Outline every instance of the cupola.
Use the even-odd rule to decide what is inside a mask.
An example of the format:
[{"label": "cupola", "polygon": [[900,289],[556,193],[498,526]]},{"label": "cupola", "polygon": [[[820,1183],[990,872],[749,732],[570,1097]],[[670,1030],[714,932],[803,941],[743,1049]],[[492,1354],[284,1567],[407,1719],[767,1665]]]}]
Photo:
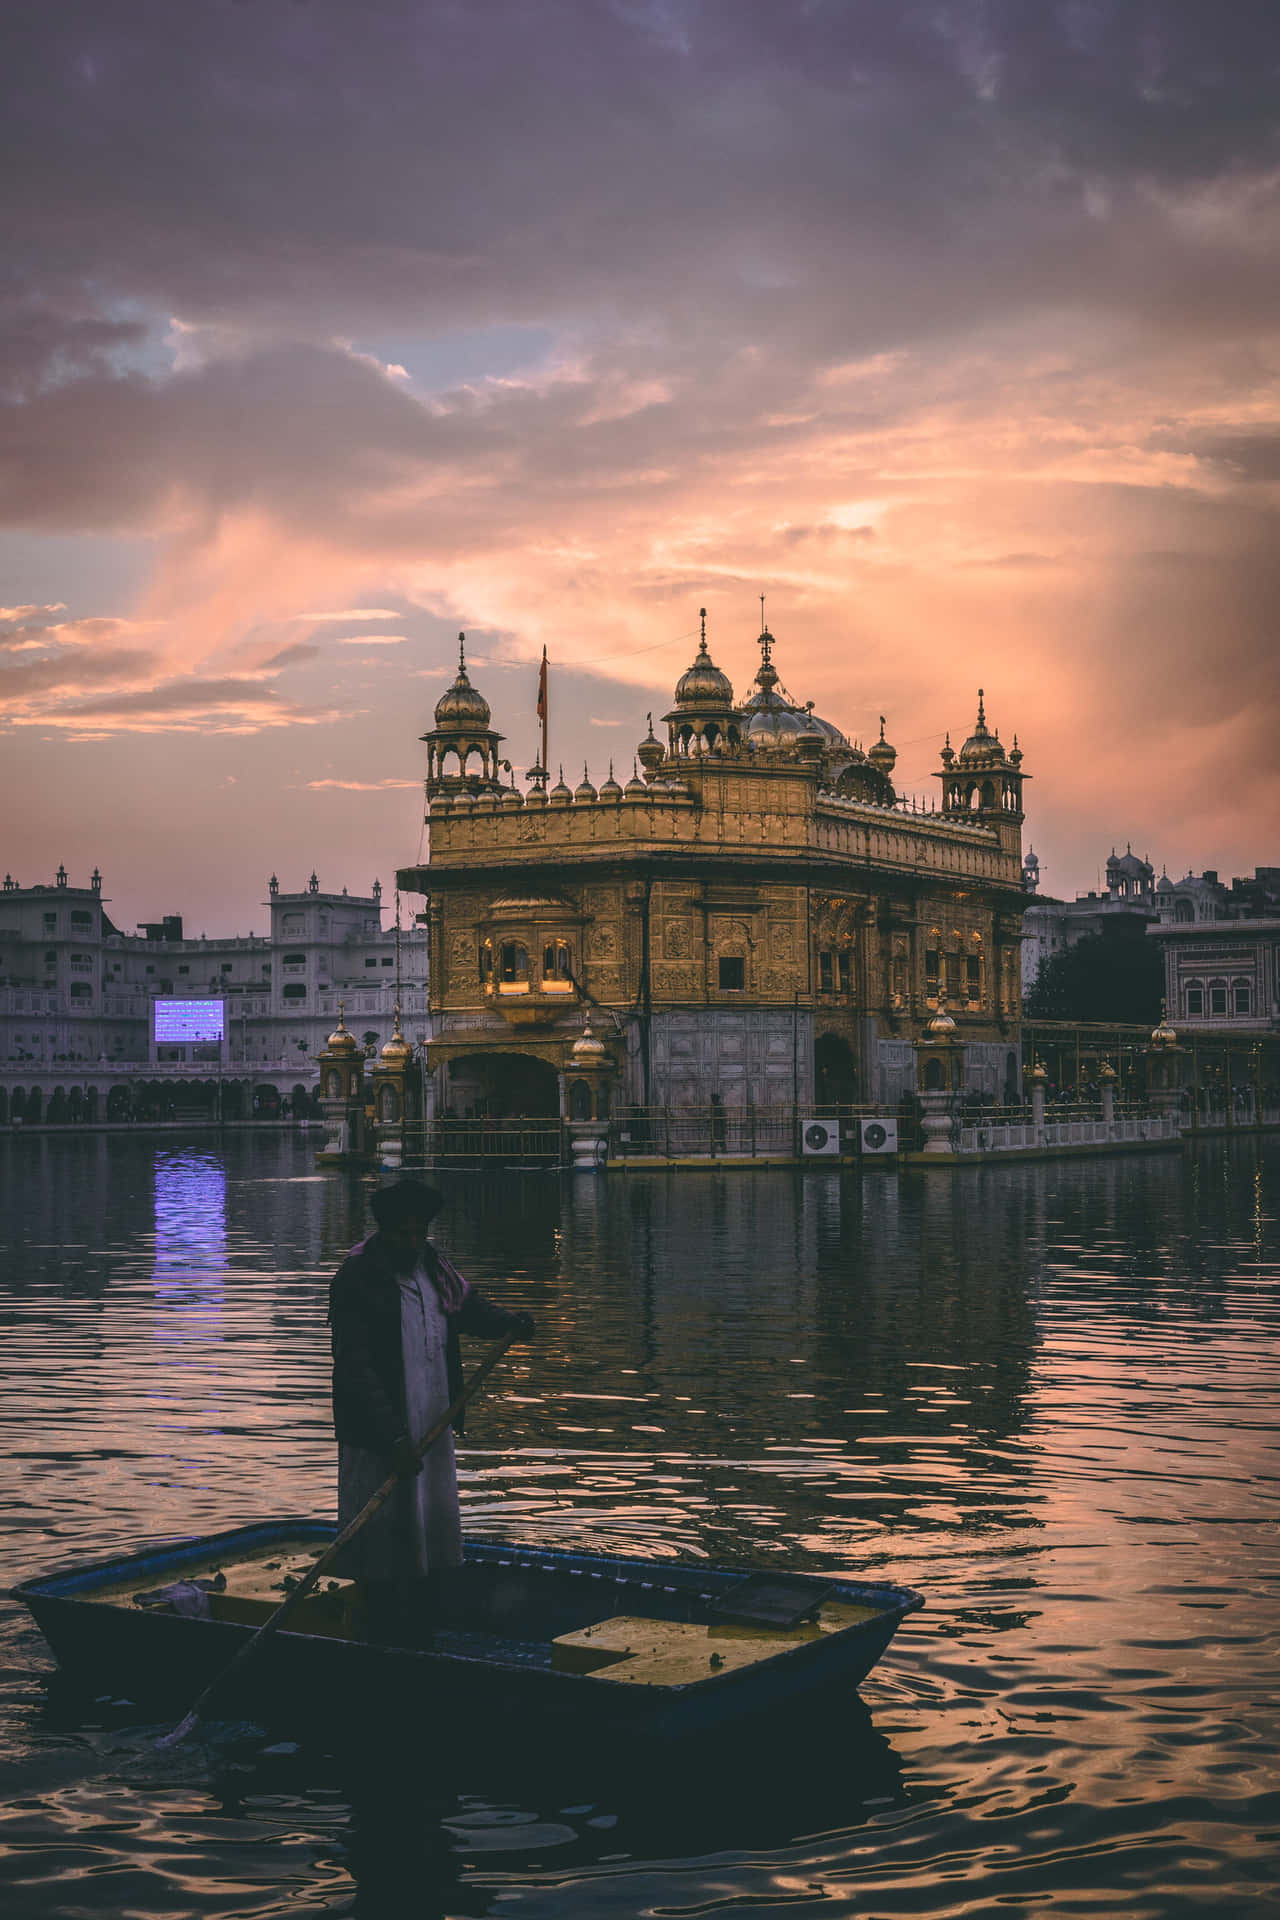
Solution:
[{"label": "cupola", "polygon": [[329,1035],[326,1045],[327,1052],[333,1054],[352,1055],[359,1051],[355,1037],[345,1028],[344,1003],[339,1000],[339,1020],[336,1029]]},{"label": "cupola", "polygon": [[700,609],[701,632],[698,654],[676,685],[674,708],[663,717],[668,728],[669,753],[672,759],[736,753],[742,741],[731,682],[709,657],[706,634],[706,608]]},{"label": "cupola", "polygon": [[648,716],[648,733],[637,749],[637,755],[640,762],[644,767],[647,777],[651,782],[667,755],[661,743],[654,734],[652,712]]},{"label": "cupola", "polygon": [[459,633],[459,663],[455,678],[435,706],[433,728],[421,736],[428,749],[426,788],[428,799],[441,792],[476,793],[501,791],[499,775],[504,764],[498,754],[503,737],[492,728],[490,705],[470,681],[465,658],[465,633]]}]

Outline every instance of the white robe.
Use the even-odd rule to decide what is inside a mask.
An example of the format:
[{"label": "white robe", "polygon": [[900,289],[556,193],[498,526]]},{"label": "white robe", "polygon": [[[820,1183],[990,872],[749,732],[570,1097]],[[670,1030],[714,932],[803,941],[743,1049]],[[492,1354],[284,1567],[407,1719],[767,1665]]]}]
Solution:
[{"label": "white robe", "polygon": [[[462,1563],[462,1543],[453,1435],[448,1429],[432,1447],[415,1479],[399,1482],[393,1495],[347,1546],[341,1559],[345,1577],[367,1580],[413,1579]],[[407,1431],[416,1445],[449,1406],[446,1352],[447,1318],[429,1276],[420,1264],[412,1274],[399,1276]],[[386,1479],[389,1463],[384,1455],[347,1443],[339,1444],[338,1525],[345,1526]]]}]

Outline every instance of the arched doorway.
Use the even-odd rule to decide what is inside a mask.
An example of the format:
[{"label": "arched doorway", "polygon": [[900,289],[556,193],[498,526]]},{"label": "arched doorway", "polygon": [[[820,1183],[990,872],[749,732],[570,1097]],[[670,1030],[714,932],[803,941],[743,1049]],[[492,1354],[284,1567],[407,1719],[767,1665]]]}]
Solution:
[{"label": "arched doorway", "polygon": [[54,1091],[48,1103],[47,1118],[50,1124],[62,1124],[68,1119],[68,1111],[66,1093],[60,1085]]},{"label": "arched doorway", "polygon": [[470,1054],[449,1063],[447,1095],[448,1104],[457,1118],[558,1118],[560,1112],[559,1079],[554,1066],[533,1056],[520,1053]]},{"label": "arched doorway", "polygon": [[7,1124],[9,1117],[8,1093],[6,1089],[0,1086],[0,1125]]},{"label": "arched doorway", "polygon": [[815,1042],[815,1092],[817,1101],[822,1104],[855,1104],[858,1099],[858,1073],[856,1060],[847,1041],[838,1034],[826,1033],[818,1036]]},{"label": "arched doorway", "polygon": [[107,1101],[106,1114],[108,1121],[121,1122],[128,1120],[131,1115],[131,1098],[130,1089],[123,1085],[116,1085],[109,1090]]},{"label": "arched doorway", "polygon": [[26,1124],[37,1124],[41,1121],[43,1108],[42,1093],[40,1087],[36,1086],[31,1089],[26,1098],[23,1115]]}]

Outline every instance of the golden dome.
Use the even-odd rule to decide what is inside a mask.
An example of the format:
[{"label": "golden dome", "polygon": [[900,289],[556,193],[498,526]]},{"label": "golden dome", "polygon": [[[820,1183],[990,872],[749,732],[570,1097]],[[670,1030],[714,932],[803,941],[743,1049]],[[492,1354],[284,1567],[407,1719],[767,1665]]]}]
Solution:
[{"label": "golden dome", "polygon": [[939,1044],[947,1043],[954,1039],[957,1029],[955,1020],[947,1010],[945,996],[940,999],[938,1009],[926,1025],[926,1032],[932,1042]]},{"label": "golden dome", "polygon": [[326,1052],[348,1055],[358,1052],[358,1044],[354,1036],[345,1028],[344,1017],[344,1003],[339,1000],[339,1020],[337,1028],[329,1035],[326,1044]]},{"label": "golden dome", "polygon": [[465,635],[459,633],[459,665],[455,680],[442,696],[435,708],[435,724],[438,729],[488,729],[491,717],[490,705],[470,682],[465,664]]},{"label": "golden dome", "polygon": [[694,661],[677,683],[675,697],[677,705],[709,705],[733,707],[733,687],[727,676],[711,660],[707,648],[705,628],[706,609],[701,609],[702,631],[699,649]]},{"label": "golden dome", "polygon": [[896,750],[885,738],[885,717],[881,714],[879,739],[868,750],[866,758],[881,771],[887,773],[892,770],[896,762]]},{"label": "golden dome", "polygon": [[1151,1043],[1152,1047],[1168,1049],[1176,1047],[1178,1043],[1177,1033],[1168,1022],[1166,1003],[1162,1001],[1161,1018],[1159,1025],[1151,1032]]},{"label": "golden dome", "polygon": [[602,1042],[596,1037],[592,1031],[588,1017],[581,1034],[571,1049],[571,1060],[576,1067],[588,1067],[604,1064],[608,1058],[607,1050]]},{"label": "golden dome", "polygon": [[382,1062],[393,1065],[405,1062],[412,1058],[413,1048],[401,1031],[400,1010],[397,1005],[395,1012],[393,1037],[381,1048],[380,1057]]},{"label": "golden dome", "polygon": [[1003,762],[1004,750],[997,736],[991,733],[986,722],[983,688],[978,690],[978,712],[974,732],[967,738],[959,752],[959,761],[962,766],[986,766]]}]

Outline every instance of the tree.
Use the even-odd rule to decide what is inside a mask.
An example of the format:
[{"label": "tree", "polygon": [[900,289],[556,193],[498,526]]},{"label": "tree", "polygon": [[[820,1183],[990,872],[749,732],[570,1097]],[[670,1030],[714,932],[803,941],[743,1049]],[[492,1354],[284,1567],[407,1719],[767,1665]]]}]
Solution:
[{"label": "tree", "polygon": [[1023,1000],[1026,1018],[1090,1022],[1157,1022],[1164,985],[1163,959],[1157,943],[1146,938],[1144,922],[1126,915],[1042,963],[1037,979]]}]

